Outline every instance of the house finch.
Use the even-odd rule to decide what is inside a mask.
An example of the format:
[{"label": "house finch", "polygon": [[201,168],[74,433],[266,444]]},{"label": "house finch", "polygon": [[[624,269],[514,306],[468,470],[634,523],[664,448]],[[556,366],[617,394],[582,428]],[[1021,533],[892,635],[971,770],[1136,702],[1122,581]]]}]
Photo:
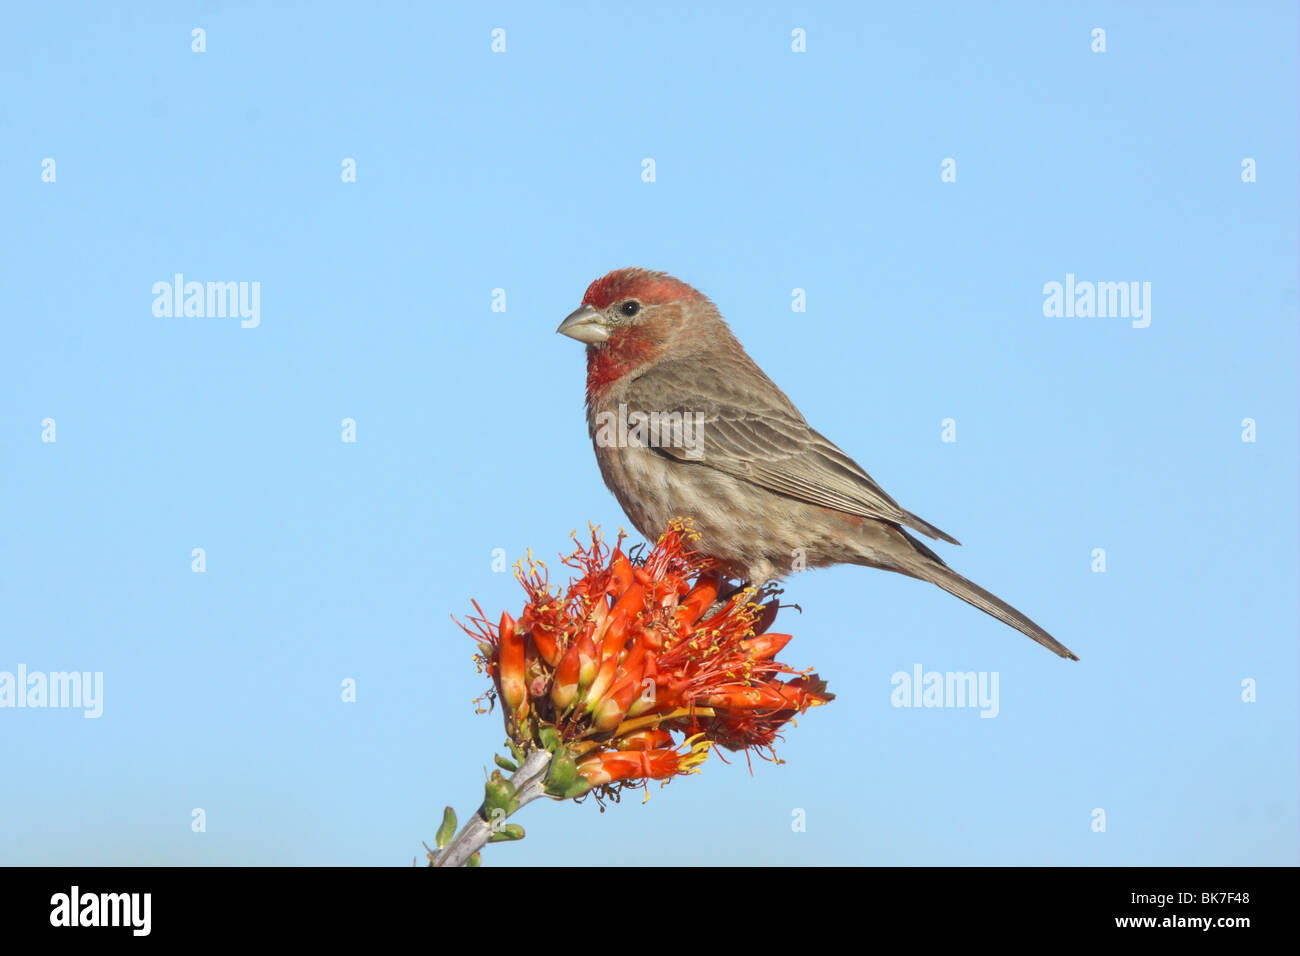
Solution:
[{"label": "house finch", "polygon": [[695,547],[737,578],[758,585],[784,576],[798,553],[809,568],[851,562],[929,581],[1018,630],[1062,657],[1077,659],[1073,653],[1018,610],[950,569],[938,555],[904,528],[957,545],[956,539],[901,507],[847,454],[807,424],[799,410],[750,358],[709,299],[690,286],[664,273],[632,268],[612,272],[589,285],[581,305],[556,330],[587,345],[586,414],[602,476],[637,530],[652,540],[676,517],[690,518],[700,537]]}]

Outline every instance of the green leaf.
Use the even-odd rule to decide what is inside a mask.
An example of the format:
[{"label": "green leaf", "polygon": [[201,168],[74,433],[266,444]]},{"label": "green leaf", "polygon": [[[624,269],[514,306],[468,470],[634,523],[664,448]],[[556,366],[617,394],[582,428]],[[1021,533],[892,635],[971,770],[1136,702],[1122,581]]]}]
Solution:
[{"label": "green leaf", "polygon": [[576,799],[586,794],[593,786],[590,781],[583,778],[579,778],[572,783],[562,795],[565,798]]},{"label": "green leaf", "polygon": [[494,755],[494,760],[497,766],[502,769],[513,773],[518,770],[518,765],[512,761],[499,755]]},{"label": "green leaf", "polygon": [[487,839],[489,843],[506,842],[516,841],[524,838],[525,834],[524,828],[517,824],[507,824]]},{"label": "green leaf", "polygon": [[444,811],[443,819],[435,835],[435,844],[438,849],[442,849],[446,847],[455,833],[457,826],[456,812],[448,805]]},{"label": "green leaf", "polygon": [[485,820],[491,822],[494,810],[502,810],[507,817],[520,807],[515,786],[503,777],[500,770],[495,770],[485,785],[485,796],[482,815]]},{"label": "green leaf", "polygon": [[554,726],[544,724],[539,727],[537,734],[539,740],[544,748],[554,754],[563,747],[561,736]]},{"label": "green leaf", "polygon": [[554,756],[548,769],[547,781],[545,789],[547,793],[556,796],[563,796],[577,778],[577,772],[576,763],[571,755],[566,751],[562,751]]}]

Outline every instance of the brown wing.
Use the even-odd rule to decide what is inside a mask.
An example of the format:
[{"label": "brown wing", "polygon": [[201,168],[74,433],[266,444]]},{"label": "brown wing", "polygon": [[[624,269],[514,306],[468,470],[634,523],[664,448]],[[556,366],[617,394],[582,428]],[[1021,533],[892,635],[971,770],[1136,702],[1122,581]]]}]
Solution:
[{"label": "brown wing", "polygon": [[[684,362],[664,362],[638,377],[630,389],[629,406],[651,413],[680,413],[701,424],[694,448],[682,447],[682,442],[662,442],[658,451],[683,462],[714,469],[784,496],[851,514],[909,527],[930,537],[957,544],[956,539],[899,506],[855,461],[809,425],[789,400],[751,361],[745,364],[763,379],[759,395],[741,394],[727,385],[728,375],[708,376],[720,395],[707,395],[698,382],[700,369],[683,367]],[[752,375],[745,374],[742,380],[752,386]]]}]

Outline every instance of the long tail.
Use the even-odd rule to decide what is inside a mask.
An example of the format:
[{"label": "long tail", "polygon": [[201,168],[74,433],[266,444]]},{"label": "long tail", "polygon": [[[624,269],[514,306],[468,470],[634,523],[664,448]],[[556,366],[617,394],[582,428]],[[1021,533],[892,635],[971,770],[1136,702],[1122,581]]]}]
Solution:
[{"label": "long tail", "polygon": [[929,554],[909,563],[904,573],[934,584],[1023,633],[1035,641],[1063,658],[1078,660],[1076,655],[1028,617],[990,592],[970,581],[937,560],[937,556],[922,546]]}]

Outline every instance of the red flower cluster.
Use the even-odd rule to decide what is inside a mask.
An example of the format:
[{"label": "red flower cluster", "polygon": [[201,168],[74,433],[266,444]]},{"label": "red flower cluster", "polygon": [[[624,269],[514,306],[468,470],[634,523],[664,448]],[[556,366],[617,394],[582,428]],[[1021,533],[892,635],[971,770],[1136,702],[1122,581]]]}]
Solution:
[{"label": "red flower cluster", "polygon": [[545,566],[530,559],[515,571],[529,598],[517,621],[505,612],[494,627],[477,604],[467,632],[479,640],[479,663],[495,681],[491,696],[502,699],[507,733],[514,744],[525,749],[555,735],[576,762],[577,774],[594,786],[644,779],[663,779],[693,771],[712,746],[769,753],[780,729],[797,714],[833,699],[815,673],[796,671],[774,660],[792,636],[767,632],[780,605],[766,593],[730,588],[708,561],[690,550],[691,532],[685,523],[675,523],[646,554],[631,559],[621,551],[622,537],[611,550],[593,529],[591,543],[561,560],[579,574],[562,594],[551,594]]}]

